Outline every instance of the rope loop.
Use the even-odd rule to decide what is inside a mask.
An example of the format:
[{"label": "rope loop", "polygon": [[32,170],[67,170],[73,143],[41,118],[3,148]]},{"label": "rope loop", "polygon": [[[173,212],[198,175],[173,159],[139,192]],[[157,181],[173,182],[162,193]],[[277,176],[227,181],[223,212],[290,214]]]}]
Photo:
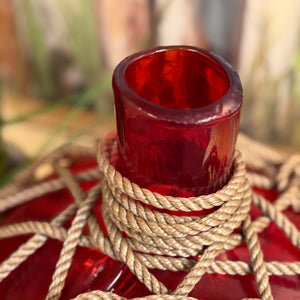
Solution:
[{"label": "rope loop", "polygon": [[[234,164],[235,171],[232,177],[226,186],[222,189],[213,194],[196,197],[188,197],[190,198],[181,197],[165,196],[147,189],[141,188],[136,184],[131,182],[120,174],[113,166],[111,163],[113,153],[116,146],[116,141],[115,134],[111,133],[103,142],[99,143],[98,150],[98,161],[100,170],[106,180],[109,187],[113,193],[122,193],[128,197],[159,209],[165,209],[175,211],[183,211],[187,212],[192,211],[199,211],[219,206],[232,199],[233,194],[237,193],[237,188],[241,183],[246,174],[245,164],[242,159],[241,154],[238,150],[235,155],[235,161],[239,162]],[[113,196],[118,197],[116,194]]]},{"label": "rope loop", "polygon": [[[250,210],[251,196],[249,181],[246,176],[245,164],[239,151],[235,152],[233,167],[233,174],[228,184],[214,194],[189,198],[165,196],[140,187],[122,176],[112,165],[111,160],[117,140],[111,136],[98,145],[98,164],[104,179],[102,183],[103,201],[102,211],[105,223],[114,252],[119,260],[127,264],[132,272],[147,286],[150,291],[158,294],[168,292],[166,287],[156,280],[142,262],[150,257],[143,254],[152,254],[152,261],[174,257],[186,258],[192,255],[200,257],[184,280],[175,291],[176,295],[188,295],[195,285],[207,271],[207,261],[213,262],[216,256],[224,251],[224,245],[234,230],[241,225]],[[149,204],[160,209],[194,212],[213,207],[216,211],[201,217],[174,216],[147,208],[142,204]],[[123,233],[130,237],[125,239]],[[136,251],[142,252],[137,256]],[[189,244],[192,240],[193,247]],[[141,273],[138,269],[142,269]]]},{"label": "rope loop", "polygon": [[[68,188],[75,201],[50,223],[34,221],[24,222],[0,227],[0,239],[33,232],[35,235],[22,245],[8,258],[0,264],[0,282],[5,278],[50,238],[61,240],[63,244],[46,300],[58,300],[64,287],[65,282],[77,245],[99,248],[103,253],[126,264],[134,275],[155,295],[142,298],[135,298],[135,300],[196,300],[188,296],[205,273],[213,273],[235,275],[245,275],[252,272],[256,279],[260,300],[273,300],[268,275],[293,275],[300,274],[300,262],[265,262],[258,236],[273,220],[296,247],[300,248],[300,234],[296,227],[282,212],[290,206],[300,210],[299,200],[300,174],[300,155],[295,155],[289,158],[261,144],[254,142],[241,135],[239,139],[239,146],[243,154],[236,149],[233,165],[233,174],[227,185],[213,194],[190,198],[165,196],[140,187],[123,176],[114,168],[113,163],[116,157],[116,134],[112,133],[98,145],[98,163],[100,172],[94,169],[73,175],[69,169],[56,163],[60,157],[65,157],[67,151],[62,149],[37,163],[18,178],[18,182],[0,190],[0,212],[31,200],[35,196],[39,196],[64,187]],[[174,291],[171,291],[148,270],[155,269],[175,271],[187,271],[187,275]],[[29,180],[36,168],[45,161],[49,162],[59,177],[50,181],[34,184],[23,190],[24,184]],[[219,254],[239,246],[245,241],[251,257],[251,262],[215,260]],[[280,194],[273,204],[251,190],[250,183],[265,188],[278,187]],[[93,291],[76,296],[76,300],[86,299],[121,300],[126,299],[115,294],[98,291]],[[93,207],[102,194],[102,217],[107,230],[108,236],[104,234],[94,213]],[[162,210],[197,212],[213,208],[213,212],[201,215],[178,216],[159,211]],[[101,177],[101,181],[85,193],[81,188],[78,181],[89,181]],[[262,211],[262,216],[252,220],[249,214],[251,203]],[[85,154],[83,149],[74,147],[69,153],[90,156],[90,150]],[[74,217],[69,229],[64,229],[63,224]],[[90,235],[85,235],[81,232],[86,224],[89,228]],[[146,205],[152,205],[155,209],[151,210]],[[251,172],[246,172],[246,163]]]}]

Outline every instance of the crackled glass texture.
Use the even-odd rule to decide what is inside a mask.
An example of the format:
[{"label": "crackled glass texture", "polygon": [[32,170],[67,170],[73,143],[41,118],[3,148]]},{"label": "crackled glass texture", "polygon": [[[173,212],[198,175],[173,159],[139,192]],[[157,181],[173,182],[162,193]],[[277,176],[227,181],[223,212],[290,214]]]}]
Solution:
[{"label": "crackled glass texture", "polygon": [[[122,174],[143,187],[165,194],[185,197],[211,193],[222,187],[230,179],[233,155],[239,123],[240,110],[242,102],[242,90],[238,76],[229,65],[220,58],[197,48],[173,46],[138,53],[122,61],[116,69],[113,78],[113,83],[117,124],[118,150],[115,166]],[[96,289],[113,292],[129,298],[147,295],[150,293],[128,269],[125,265],[106,256],[100,250],[86,248],[78,246],[60,299],[70,299],[80,293]],[[50,238],[41,248],[0,283],[0,299],[45,299],[62,243]],[[202,300],[234,300],[249,297],[259,297],[253,275],[239,276],[205,274],[190,295]],[[10,210],[1,216],[2,224],[8,224],[30,220],[50,221],[73,201],[68,191],[63,189],[38,198]],[[299,252],[276,226],[272,222],[265,232],[259,235],[266,260],[292,261],[299,260]],[[275,299],[300,299],[300,276],[270,276],[270,282]],[[0,263],[4,260],[30,236],[28,235],[1,240],[0,255]],[[187,273],[153,270],[152,272],[170,289],[174,289]],[[244,244],[233,250],[219,255],[216,259],[249,261],[249,254]],[[96,160],[83,157],[73,162],[71,169],[74,174],[97,166]],[[261,190],[255,189],[269,200],[274,201],[278,194],[276,190]],[[103,229],[104,228],[101,210],[101,198],[93,209]],[[299,216],[290,209],[284,213],[300,228]],[[96,181],[81,183],[82,188],[86,190],[95,185]],[[252,218],[258,217],[261,213],[253,207],[251,211]],[[65,227],[70,225],[70,220]]]}]

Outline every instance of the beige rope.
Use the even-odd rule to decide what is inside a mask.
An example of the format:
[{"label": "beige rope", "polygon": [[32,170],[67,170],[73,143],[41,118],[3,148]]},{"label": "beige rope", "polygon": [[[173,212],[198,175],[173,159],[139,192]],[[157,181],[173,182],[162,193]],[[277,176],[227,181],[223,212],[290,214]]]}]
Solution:
[{"label": "beige rope", "polygon": [[239,133],[237,143],[239,149],[243,153],[246,164],[251,168],[264,171],[264,173],[268,171],[272,173],[275,171],[277,166],[282,165],[286,161],[287,157],[285,154],[277,152],[277,151],[265,145],[251,139],[243,134]]},{"label": "beige rope", "polygon": [[[19,190],[20,189],[13,190],[13,193],[8,195],[0,199],[0,213],[6,210],[31,200],[31,199],[39,197],[48,193],[57,191],[63,188],[64,185],[61,179],[54,179],[49,181],[41,183],[25,189]],[[100,178],[99,169],[90,169],[90,170],[83,172],[78,173],[75,177],[80,181],[87,181]]]},{"label": "beige rope", "polygon": [[[126,300],[126,298],[124,298],[112,293],[107,293],[100,291],[91,291],[93,292],[81,294],[72,300],[122,300]],[[183,296],[162,295],[153,295],[145,297],[139,298],[141,297],[130,299],[133,300],[196,300],[196,298]]]},{"label": "beige rope", "polygon": [[[98,171],[92,170],[73,176],[69,170],[56,164],[52,165],[60,178],[39,184],[34,184],[25,190],[21,190],[39,164],[36,165],[19,177],[17,184],[12,184],[1,193],[0,211],[28,201],[32,198],[67,186],[76,201],[50,223],[40,222],[26,222],[0,227],[0,238],[29,233],[36,234],[0,265],[0,281],[6,277],[22,262],[37,249],[43,245],[48,237],[55,238],[63,241],[63,246],[46,299],[59,299],[77,245],[100,248],[106,254],[127,264],[131,271],[156,295],[143,298],[148,300],[152,299],[194,299],[187,296],[205,273],[214,273],[236,275],[244,275],[254,272],[261,299],[273,299],[268,278],[270,274],[279,276],[300,274],[300,262],[264,262],[263,256],[257,235],[267,227],[272,219],[277,224],[298,248],[300,246],[298,229],[280,212],[290,206],[299,207],[299,173],[300,158],[296,155],[289,159],[266,147],[243,136],[239,137],[239,144],[246,156],[247,165],[251,168],[250,181],[257,186],[267,188],[277,186],[282,192],[273,205],[258,195],[252,194],[246,174],[244,162],[239,152],[235,155],[233,176],[225,187],[214,194],[189,198],[164,196],[139,187],[125,178],[111,166],[116,145],[115,135],[111,135],[98,147],[98,159],[100,170],[104,179],[85,194],[78,185],[78,181],[88,181],[99,177]],[[180,270],[190,271],[172,294],[148,271],[152,268],[175,271]],[[241,244],[244,239],[247,243],[251,259],[251,263],[236,261],[218,261],[214,258],[222,252],[230,250]],[[148,204],[161,209],[189,211],[196,211],[216,207],[215,212],[201,217],[177,217],[149,209],[142,204]],[[109,236],[105,237],[92,210],[93,206],[97,200],[101,191],[103,195],[103,216]],[[75,299],[125,299],[114,294],[96,291],[80,295]],[[251,199],[256,206],[262,210],[263,216],[251,221],[249,214]],[[66,155],[68,151],[62,149],[47,159],[53,164]],[[68,231],[61,226],[75,213],[75,217]],[[90,230],[90,236],[82,235],[82,228],[87,223]],[[243,232],[232,233],[243,223]],[[81,149],[78,153],[89,156],[90,152],[85,152]],[[267,176],[252,171],[267,171]],[[189,259],[190,256],[199,256],[198,260]],[[76,149],[69,152],[76,157]],[[123,236],[124,231],[130,238]]]},{"label": "beige rope", "polygon": [[68,270],[71,264],[73,256],[75,252],[76,247],[79,243],[81,233],[87,219],[91,212],[92,208],[98,199],[101,191],[99,184],[94,187],[87,192],[86,200],[79,204],[79,208],[74,219],[70,228],[69,228],[67,237],[63,245],[58,262],[57,262],[55,271],[53,275],[53,279],[49,288],[49,292],[46,298],[48,300],[52,300],[59,299],[62,289],[63,289]]},{"label": "beige rope", "polygon": [[[241,182],[237,176],[232,177],[228,185],[230,188],[218,190],[215,194],[203,196],[186,198],[180,197],[165,196],[157,193],[154,193],[144,188],[140,188],[137,184],[131,182],[120,174],[110,163],[111,152],[116,143],[115,135],[112,136],[110,134],[104,143],[100,143],[98,149],[98,159],[99,167],[106,180],[108,185],[112,192],[116,191],[141,202],[158,208],[179,211],[198,211],[212,208],[216,206],[220,206],[231,199],[232,193],[234,193],[237,185]],[[240,163],[239,168],[244,168],[244,164]]]},{"label": "beige rope", "polygon": [[[38,234],[31,238],[25,243],[18,248],[10,257],[1,263],[0,268],[0,282],[5,278],[15,269],[46,242],[47,238],[47,233],[49,233],[48,229],[47,232],[43,232],[44,235]],[[71,204],[70,206],[51,222],[51,225],[58,226],[62,225],[62,224],[73,216],[77,208],[76,204]],[[29,227],[33,228],[28,224],[26,224],[30,226],[20,226],[21,230],[20,233],[24,235],[26,231],[29,233],[37,233],[35,226],[34,230],[28,231]],[[9,232],[11,233],[10,236],[14,236],[18,234],[16,230],[19,227],[14,227]],[[62,241],[67,235],[67,231],[63,234]],[[6,231],[4,226],[2,228],[1,234]],[[90,245],[86,242],[83,242],[82,245]],[[37,227],[40,228],[40,222]],[[57,233],[56,235],[52,234],[57,238]],[[24,227],[28,227],[25,230]]]},{"label": "beige rope", "polygon": [[300,249],[300,233],[294,224],[284,215],[279,211],[270,203],[260,196],[256,195],[253,199],[253,203],[262,210],[263,213],[276,223],[279,228],[283,230],[283,231],[286,235],[297,248]]},{"label": "beige rope", "polygon": [[243,223],[243,230],[250,254],[252,265],[253,270],[256,280],[261,298],[263,300],[269,300],[273,299],[271,292],[271,288],[269,282],[269,277],[267,271],[266,265],[263,259],[263,253],[261,249],[260,244],[258,240],[258,237],[255,231],[251,230],[251,219],[249,214]]}]

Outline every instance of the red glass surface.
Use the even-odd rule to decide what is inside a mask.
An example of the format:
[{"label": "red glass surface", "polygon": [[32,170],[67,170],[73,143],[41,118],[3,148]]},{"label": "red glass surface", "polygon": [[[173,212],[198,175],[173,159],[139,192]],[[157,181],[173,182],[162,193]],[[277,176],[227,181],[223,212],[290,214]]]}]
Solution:
[{"label": "red glass surface", "polygon": [[[74,297],[80,293],[96,289],[100,289],[106,291],[114,291],[120,295],[134,287],[135,279],[125,265],[103,254],[100,250],[80,247],[77,247],[73,262],[68,274],[65,287],[62,293],[61,299],[69,299]],[[0,299],[29,299],[45,299],[62,245],[59,241],[49,239],[46,243],[15,270],[5,279],[0,284]],[[57,192],[48,194],[12,209],[5,213],[2,224],[11,224],[19,222],[33,220],[46,221],[50,221],[70,204],[74,201],[68,190],[63,189]],[[31,236],[27,235],[8,239],[1,240],[0,263],[5,259],[15,250]],[[74,174],[97,166],[96,159],[85,158],[75,162],[71,169]],[[101,200],[100,198],[93,210],[99,220],[100,224],[103,224],[101,212]],[[82,190],[87,190],[97,183],[94,181],[81,183]],[[70,222],[67,223],[65,227],[69,226]]]},{"label": "red glass surface", "polygon": [[[209,192],[219,188],[227,181],[231,171],[232,156],[237,132],[242,93],[237,75],[227,64],[215,56],[191,47],[173,47],[153,50],[135,55],[122,62],[117,69],[114,76],[114,86],[119,148],[119,154],[115,165],[123,174],[141,185],[165,194],[190,196]],[[133,276],[125,265],[111,259],[98,250],[78,247],[64,287],[61,299],[69,299],[79,293],[95,289],[111,291],[128,298],[147,295],[149,291]],[[0,285],[0,299],[45,299],[62,243],[50,239],[45,245],[14,271]],[[230,300],[258,296],[255,281],[253,275],[241,276],[225,276],[213,274],[206,274],[190,295],[203,300],[221,299]],[[65,189],[36,199],[11,210],[3,216],[3,223],[8,224],[28,220],[51,220],[72,201],[71,195]],[[266,260],[292,261],[299,260],[299,252],[275,225],[271,224],[260,237]],[[270,280],[275,299],[300,299],[300,276],[271,276]],[[153,270],[154,274],[170,289],[174,289],[186,273]],[[1,240],[0,261],[2,261],[29,236]],[[247,249],[242,245],[234,250],[220,255],[217,259],[225,259],[250,261]],[[97,161],[84,158],[75,162],[71,169],[73,173],[95,167]],[[289,209],[285,214],[300,228],[299,215]],[[94,209],[100,224],[103,224],[101,212],[101,198]],[[276,197],[278,192],[260,190],[272,202]],[[95,184],[95,181],[82,183],[82,187],[85,191]],[[251,213],[253,218],[259,216],[260,212],[253,207]]]},{"label": "red glass surface", "polygon": [[230,175],[235,142],[239,125],[239,118],[242,101],[242,89],[237,74],[221,59],[211,54],[192,47],[167,47],[148,51],[131,56],[119,64],[114,73],[113,81],[120,160],[117,167],[123,175],[142,186],[163,193],[178,195],[192,196],[214,192],[226,183]]}]

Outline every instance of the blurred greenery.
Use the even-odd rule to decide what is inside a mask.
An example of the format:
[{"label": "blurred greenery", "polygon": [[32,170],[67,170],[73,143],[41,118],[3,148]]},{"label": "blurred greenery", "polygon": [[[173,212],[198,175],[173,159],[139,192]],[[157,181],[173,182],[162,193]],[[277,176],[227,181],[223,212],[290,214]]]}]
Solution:
[{"label": "blurred greenery", "polygon": [[72,108],[68,114],[57,126],[44,144],[40,148],[36,154],[36,158],[43,154],[46,153],[49,147],[58,135],[62,133],[81,113],[87,109],[90,104],[94,101],[96,96],[106,91],[108,83],[102,81],[100,84],[93,88],[91,88],[84,92],[80,95],[75,98],[75,102],[72,107]]},{"label": "blurred greenery", "polygon": [[[3,174],[7,167],[7,154],[3,146],[3,143],[1,139],[0,142],[0,174],[2,174]],[[0,176],[1,179],[1,175]]]},{"label": "blurred greenery", "polygon": [[300,129],[300,48],[296,53],[295,59],[294,62],[294,83],[292,87],[293,98],[295,102],[295,109],[293,109],[292,118],[293,121],[294,119],[294,122],[291,134],[291,139],[293,144],[299,146],[300,148],[300,133],[299,135]]},{"label": "blurred greenery", "polygon": [[[52,6],[59,8],[54,11],[49,10],[47,17],[50,21],[44,21],[40,14],[42,9],[49,9],[51,5],[46,4],[37,5],[30,1],[18,2],[19,10],[19,17],[23,25],[21,38],[22,42],[22,48],[26,50],[26,55],[29,61],[32,72],[33,80],[30,80],[34,94],[44,99],[50,99],[56,97],[65,93],[64,89],[79,89],[92,86],[103,76],[103,72],[100,48],[98,42],[96,20],[94,14],[93,7],[89,1],[73,1],[67,0],[61,1],[53,0]],[[51,32],[51,28],[46,28],[53,25],[55,30],[57,28],[52,24],[58,21],[62,23],[61,33]],[[78,79],[71,79],[75,81],[74,86],[69,87],[66,76],[74,76],[75,72]],[[74,75],[67,75],[63,72],[72,72]],[[78,88],[75,84],[79,84]]]},{"label": "blurred greenery", "polygon": [[[94,108],[104,115],[112,112],[110,76],[106,74],[110,59],[115,53],[114,47],[120,47],[120,53],[127,47],[131,52],[132,46],[144,41],[143,47],[151,47],[167,38],[172,30],[172,36],[178,19],[169,17],[171,11],[181,17],[184,8],[193,11],[193,18],[182,18],[182,23],[185,34],[182,40],[205,47],[212,47],[209,41],[213,41],[213,31],[202,31],[201,26],[209,24],[220,28],[232,26],[224,23],[222,17],[233,14],[216,10],[219,6],[212,4],[200,5],[194,1],[177,6],[174,1],[150,1],[148,6],[150,17],[149,28],[145,30],[147,37],[143,38],[139,36],[143,31],[140,27],[138,15],[144,16],[142,6],[128,5],[132,1],[128,1],[107,6],[94,4],[98,1],[50,0],[46,1],[15,1],[12,10],[16,27],[16,37],[21,64],[25,68],[21,93],[46,100],[41,108],[13,118],[2,120],[0,110],[0,182],[10,180],[19,170],[49,150],[56,140],[66,132],[70,124],[75,121],[82,112],[88,108]],[[272,47],[281,48],[275,43],[278,38],[285,40],[284,27],[289,24],[289,14],[279,14],[274,22],[273,11],[281,11],[280,0],[265,2],[266,10],[256,11],[257,4],[250,4],[245,7],[249,10],[245,16],[245,28],[254,28],[241,44],[234,54],[243,58],[241,45],[245,43],[245,49],[251,49],[252,58],[245,54],[245,61],[249,62],[249,78],[245,77],[245,106],[247,113],[243,115],[243,129],[257,138],[267,139],[300,145],[300,50],[298,50],[293,66],[286,69],[285,58],[272,61]],[[7,151],[1,141],[1,128],[29,121],[61,106],[71,106],[68,115],[59,122],[32,158],[25,161],[21,167],[7,172]],[[100,117],[97,122],[88,125],[79,132],[69,137],[69,142],[74,141],[102,122]],[[270,71],[273,63],[283,65],[284,72],[277,77]],[[203,16],[213,12],[220,15],[220,19],[212,18],[203,21]],[[115,29],[103,16],[103,12],[108,13],[116,25]],[[255,43],[256,37],[258,42],[255,48],[247,47],[247,40]],[[241,34],[249,34],[247,30],[241,27]],[[218,53],[223,47],[211,48]],[[7,36],[13,35],[11,27],[7,32]],[[194,26],[201,29],[194,34]],[[228,40],[224,39],[224,46],[228,47]],[[293,16],[293,9],[289,7],[290,15]],[[115,14],[116,8],[120,9],[120,14]],[[111,48],[106,45],[118,45]],[[298,25],[294,23],[292,29]],[[182,34],[180,29],[177,34]],[[199,35],[205,35],[202,39]],[[97,100],[100,96],[102,101]],[[289,29],[293,34],[294,30]]]},{"label": "blurred greenery", "polygon": [[[0,139],[0,186],[5,184],[12,180],[18,173],[37,159],[47,152],[58,136],[68,129],[69,125],[75,121],[92,103],[110,88],[110,80],[102,80],[93,87],[65,98],[51,102],[46,103],[43,107],[22,115],[15,117],[15,118],[6,120],[0,119],[0,131],[5,126],[12,126],[19,123],[28,121],[35,117],[43,115],[45,113],[55,109],[72,103],[69,113],[57,125],[44,143],[39,148],[33,157],[25,159],[23,163],[10,170],[6,170],[7,154]],[[82,135],[87,133],[92,127],[98,126],[105,121],[105,117],[100,119],[100,116],[98,121],[88,125],[80,132],[75,135],[71,136],[67,143],[73,142]]]},{"label": "blurred greenery", "polygon": [[[19,115],[10,119],[2,119],[0,110],[0,185],[7,183],[19,172],[49,150],[61,135],[65,133],[73,122],[86,110],[90,108],[99,108],[102,114],[110,118],[111,108],[111,76],[102,66],[101,55],[95,15],[93,7],[89,1],[53,0],[53,2],[20,1],[15,3],[15,9],[21,49],[27,63],[26,67],[30,70],[28,81],[29,95],[46,100],[40,107],[28,113]],[[1,129],[6,126],[11,126],[30,121],[36,117],[40,116],[63,106],[71,107],[68,114],[57,124],[45,141],[31,158],[25,158],[21,164],[11,169],[9,145],[3,145],[1,138]],[[87,124],[85,128],[72,136],[68,136],[68,142],[74,141],[105,120],[99,116],[99,121]]]},{"label": "blurred greenery", "polygon": [[[4,147],[1,134],[1,124],[0,127],[0,176],[2,175],[5,170],[7,166],[7,155],[5,149],[4,151]],[[1,80],[0,82],[0,100],[1,98],[2,93],[2,89]],[[0,123],[2,123],[1,108],[0,106]]]},{"label": "blurred greenery", "polygon": [[299,86],[300,80],[300,49],[299,49],[296,54],[294,63],[294,67],[296,75],[295,74],[296,79],[296,83],[292,86],[294,87],[295,98],[300,104],[300,84]]},{"label": "blurred greenery", "polygon": [[50,98],[53,94],[53,90],[55,87],[53,80],[49,71],[49,65],[50,63],[49,56],[41,28],[37,20],[35,11],[29,1],[24,1],[22,4],[23,6],[28,33],[27,36],[30,40],[28,42],[30,46],[32,66],[35,73],[35,84],[34,89],[46,98]]},{"label": "blurred greenery", "polygon": [[300,72],[300,50],[298,50],[295,57],[295,67],[298,72]]},{"label": "blurred greenery", "polygon": [[68,29],[68,42],[74,55],[76,61],[80,67],[90,84],[94,84],[96,79],[101,76],[101,69],[100,48],[98,44],[99,39],[96,31],[97,27],[93,7],[89,1],[79,1],[75,4],[71,3],[73,0],[58,1],[64,19]]}]

